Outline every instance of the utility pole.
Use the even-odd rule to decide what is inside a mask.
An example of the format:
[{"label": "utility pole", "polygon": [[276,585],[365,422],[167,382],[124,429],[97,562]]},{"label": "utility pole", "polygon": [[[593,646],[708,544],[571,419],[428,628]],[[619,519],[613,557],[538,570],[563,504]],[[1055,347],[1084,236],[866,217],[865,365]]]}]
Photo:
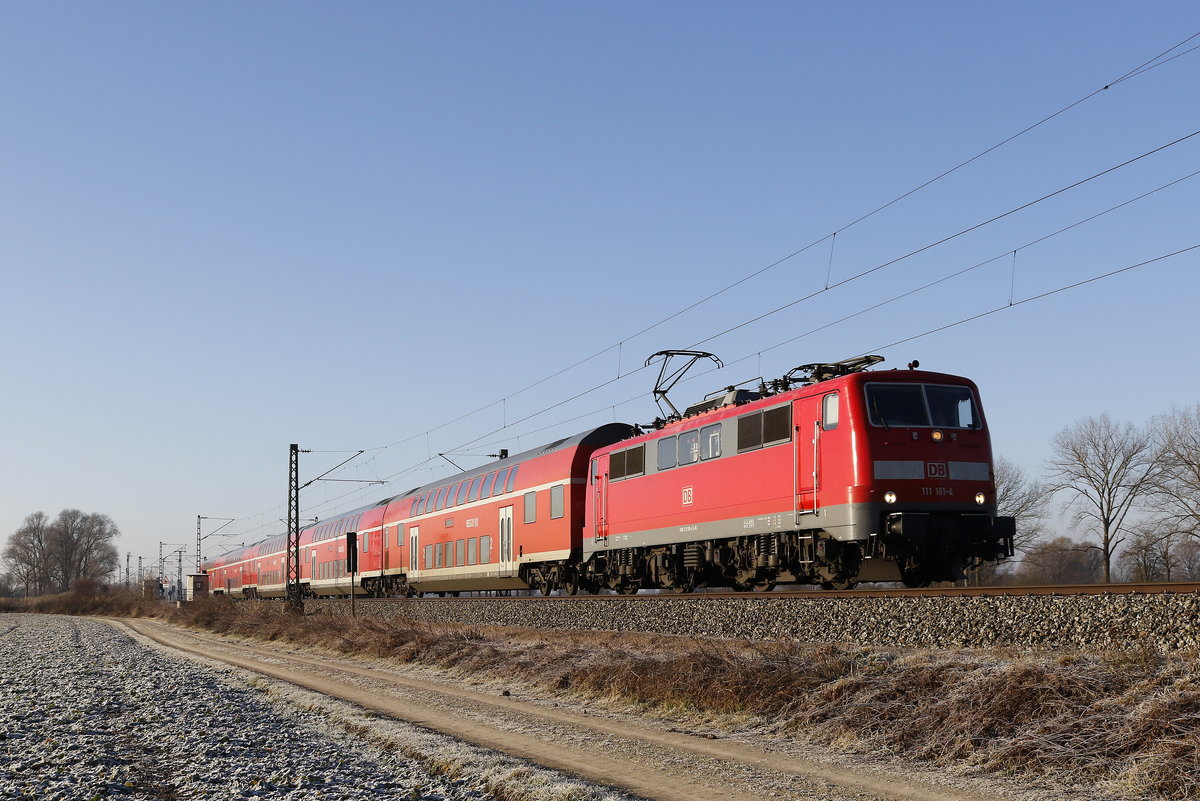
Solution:
[{"label": "utility pole", "polygon": [[139,595],[144,595],[143,562],[143,557],[139,555],[138,564],[137,582]]},{"label": "utility pole", "polygon": [[291,611],[303,615],[303,601],[301,597],[299,550],[300,531],[299,524],[299,468],[298,463],[299,445],[291,443],[289,453],[287,559],[287,597]]},{"label": "utility pole", "polygon": [[130,564],[131,552],[127,552],[126,558],[125,571],[124,583],[126,592],[129,590],[130,572]]},{"label": "utility pole", "polygon": [[201,534],[202,520],[218,520],[225,521],[222,525],[212,531],[208,536],[215,534],[236,519],[197,515],[196,542],[196,574],[202,573],[202,558],[201,543],[203,538]]}]

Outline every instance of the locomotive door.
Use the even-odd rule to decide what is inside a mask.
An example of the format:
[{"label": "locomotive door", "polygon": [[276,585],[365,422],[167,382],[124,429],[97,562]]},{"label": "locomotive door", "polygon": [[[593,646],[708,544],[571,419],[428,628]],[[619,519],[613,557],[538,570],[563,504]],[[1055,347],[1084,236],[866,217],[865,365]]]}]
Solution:
[{"label": "locomotive door", "polygon": [[513,552],[513,506],[500,507],[498,524],[499,552],[498,577],[511,577],[515,571],[515,564]]},{"label": "locomotive door", "polygon": [[807,514],[819,514],[821,506],[821,494],[825,469],[822,446],[829,433],[837,428],[840,415],[839,392],[828,393],[798,400],[795,419],[794,442],[797,471],[797,517]]},{"label": "locomotive door", "polygon": [[793,461],[796,471],[796,510],[797,516],[816,514],[819,508],[818,490],[819,484],[820,440],[820,396],[814,396],[799,399],[794,410],[793,443]]},{"label": "locomotive door", "polygon": [[592,533],[596,540],[606,539],[608,535],[608,466],[606,457],[592,460],[590,478],[592,501]]}]

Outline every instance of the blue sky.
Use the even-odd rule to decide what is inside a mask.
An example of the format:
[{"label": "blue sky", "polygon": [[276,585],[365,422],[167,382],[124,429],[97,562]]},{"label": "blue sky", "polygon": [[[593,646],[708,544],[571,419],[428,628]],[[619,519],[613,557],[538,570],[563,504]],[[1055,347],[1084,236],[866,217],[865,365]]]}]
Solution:
[{"label": "blue sky", "polygon": [[[1054,432],[1087,414],[1139,421],[1200,399],[1194,330],[1199,250],[1038,301],[1019,300],[1200,243],[1200,176],[1031,246],[1026,244],[1200,170],[1199,136],[710,341],[712,335],[1066,187],[1199,130],[1200,50],[1129,78],[865,221],[843,226],[1135,69],[1200,30],[1194,3],[590,3],[5,3],[0,40],[0,361],[5,373],[0,535],[13,532],[28,513],[73,507],[110,514],[122,530],[121,551],[156,558],[159,542],[194,544],[196,515],[239,518],[205,549],[275,534],[285,513],[288,443],[302,444],[305,480],[365,448],[337,477],[392,480],[385,488],[321,483],[305,491],[303,514],[325,515],[432,480],[450,470],[438,451],[469,467],[499,448],[522,449],[610,420],[650,421],[654,373],[635,370],[651,352],[703,343],[729,366],[679,384],[677,406],[724,385],[868,351],[977,380],[998,451],[1037,473]],[[827,324],[998,255],[997,261],[838,325]],[[636,337],[637,333],[814,242],[821,243]],[[1003,305],[1013,308],[894,347],[883,346]],[[595,353],[599,355],[524,392],[518,392]]]}]

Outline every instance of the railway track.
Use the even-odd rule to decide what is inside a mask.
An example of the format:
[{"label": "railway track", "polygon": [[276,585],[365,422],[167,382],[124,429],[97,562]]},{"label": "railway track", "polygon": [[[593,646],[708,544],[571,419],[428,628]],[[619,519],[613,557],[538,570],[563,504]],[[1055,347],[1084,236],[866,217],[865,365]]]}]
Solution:
[{"label": "railway track", "polygon": [[[993,586],[966,587],[958,586],[915,588],[896,587],[860,588],[849,590],[797,590],[762,592],[731,592],[655,593],[631,595],[616,594],[543,596],[536,593],[509,595],[477,593],[447,594],[429,594],[415,598],[359,598],[368,603],[392,602],[401,604],[410,600],[433,601],[461,601],[477,599],[492,601],[513,598],[528,601],[552,602],[584,599],[611,602],[656,599],[667,601],[683,601],[705,599],[801,599],[818,600],[832,598],[889,598],[1039,596],[1152,595],[1178,593],[1193,594],[1200,593],[1200,582],[1155,582],[1063,585]],[[316,599],[321,601],[342,600],[349,601],[345,595],[334,598]],[[278,603],[282,599],[264,599]]]}]

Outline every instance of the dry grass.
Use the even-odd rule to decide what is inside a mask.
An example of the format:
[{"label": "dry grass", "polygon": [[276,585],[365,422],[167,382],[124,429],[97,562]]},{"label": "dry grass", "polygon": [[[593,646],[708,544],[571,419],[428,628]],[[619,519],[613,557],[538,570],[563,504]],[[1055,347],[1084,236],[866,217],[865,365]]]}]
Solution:
[{"label": "dry grass", "polygon": [[811,742],[1010,774],[1039,773],[1063,782],[1096,785],[1115,798],[1200,799],[1200,664],[1195,653],[1163,655],[1136,642],[1124,650],[1072,654],[959,651],[890,651],[843,646],[713,641],[624,633],[497,629],[317,615],[296,617],[271,606],[208,599],[169,612],[177,622],[223,632],[371,655],[440,668],[476,678],[501,676],[544,693],[566,693],[675,717],[751,721],[780,735]]}]

